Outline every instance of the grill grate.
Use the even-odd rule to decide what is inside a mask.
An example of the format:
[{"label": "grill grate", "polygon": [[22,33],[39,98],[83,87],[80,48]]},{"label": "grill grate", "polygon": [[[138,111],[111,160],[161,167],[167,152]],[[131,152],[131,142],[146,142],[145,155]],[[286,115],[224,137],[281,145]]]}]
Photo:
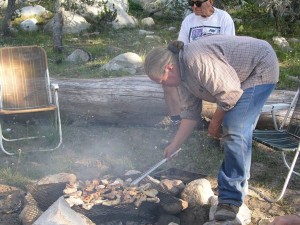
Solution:
[{"label": "grill grate", "polygon": [[[153,223],[157,222],[159,216],[161,212],[161,208],[160,204],[156,203],[148,202],[143,202],[140,207],[137,208],[132,204],[113,206],[95,205],[89,210],[84,209],[80,206],[74,206],[71,208],[75,211],[84,215],[93,221],[94,223],[99,224],[117,220],[124,221],[129,221]],[[27,187],[28,192],[31,194],[36,201],[39,208],[43,211],[47,210],[58,198],[64,195],[63,191],[67,183],[56,183],[58,184],[36,185],[32,185]],[[171,169],[160,172],[154,175],[157,178],[181,179],[185,184],[195,179],[199,179],[207,176],[206,175],[198,174],[171,168]],[[141,183],[151,183],[152,187],[159,191],[158,195],[160,202],[168,204],[173,202],[177,202],[179,200],[173,196],[161,187],[146,177]],[[31,213],[35,214],[34,208]]]}]

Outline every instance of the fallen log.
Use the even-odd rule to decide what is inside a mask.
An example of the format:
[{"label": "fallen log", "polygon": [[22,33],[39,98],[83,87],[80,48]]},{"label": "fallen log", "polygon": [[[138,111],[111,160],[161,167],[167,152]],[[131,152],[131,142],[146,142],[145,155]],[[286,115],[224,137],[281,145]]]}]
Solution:
[{"label": "fallen log", "polygon": [[[59,93],[60,109],[63,117],[65,117],[69,120],[74,121],[82,118],[88,122],[95,123],[121,125],[135,125],[152,126],[162,120],[167,114],[167,112],[163,96],[163,91],[161,85],[157,84],[152,81],[145,75],[137,75],[135,76],[99,79],[59,79],[52,79],[52,82],[59,84]],[[281,102],[290,103],[295,93],[294,91],[289,91],[275,90],[266,103],[272,103]],[[216,104],[204,101],[202,115],[210,119],[216,108]],[[264,113],[259,120],[258,126],[267,127],[272,125],[271,115]],[[279,120],[283,118],[285,111],[277,112]]]}]

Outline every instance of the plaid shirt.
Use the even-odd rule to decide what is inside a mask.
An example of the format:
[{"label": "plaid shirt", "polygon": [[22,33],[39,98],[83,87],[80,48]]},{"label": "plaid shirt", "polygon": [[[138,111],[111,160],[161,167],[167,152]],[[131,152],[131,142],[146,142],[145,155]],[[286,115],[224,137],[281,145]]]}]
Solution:
[{"label": "plaid shirt", "polygon": [[204,37],[185,46],[180,53],[179,57],[182,82],[179,89],[180,93],[182,108],[181,118],[199,120],[199,114],[202,110],[202,100],[215,103],[224,110],[227,111],[234,107],[245,89],[263,84],[273,84],[277,82],[279,78],[279,68],[278,61],[276,54],[271,46],[268,42],[250,37],[218,35]]}]

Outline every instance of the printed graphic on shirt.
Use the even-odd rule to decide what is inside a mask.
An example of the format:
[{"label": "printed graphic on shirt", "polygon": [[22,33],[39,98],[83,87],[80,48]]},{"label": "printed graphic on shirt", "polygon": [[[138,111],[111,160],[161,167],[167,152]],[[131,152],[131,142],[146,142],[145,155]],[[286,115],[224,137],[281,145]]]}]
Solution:
[{"label": "printed graphic on shirt", "polygon": [[189,42],[191,42],[200,38],[204,36],[209,35],[220,34],[221,27],[205,26],[196,26],[198,27],[194,27],[190,28],[189,38]]}]

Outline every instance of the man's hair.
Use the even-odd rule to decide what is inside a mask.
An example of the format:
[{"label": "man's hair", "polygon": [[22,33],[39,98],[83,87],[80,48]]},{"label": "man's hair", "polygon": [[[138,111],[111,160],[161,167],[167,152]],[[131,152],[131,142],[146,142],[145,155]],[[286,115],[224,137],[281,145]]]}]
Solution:
[{"label": "man's hair", "polygon": [[178,59],[178,55],[180,51],[183,47],[183,42],[175,41],[174,41],[170,43],[168,47],[157,47],[151,50],[147,55],[144,63],[145,73],[151,78],[155,78],[160,76],[165,73],[164,72],[166,65],[171,64],[178,65],[179,63]]}]

